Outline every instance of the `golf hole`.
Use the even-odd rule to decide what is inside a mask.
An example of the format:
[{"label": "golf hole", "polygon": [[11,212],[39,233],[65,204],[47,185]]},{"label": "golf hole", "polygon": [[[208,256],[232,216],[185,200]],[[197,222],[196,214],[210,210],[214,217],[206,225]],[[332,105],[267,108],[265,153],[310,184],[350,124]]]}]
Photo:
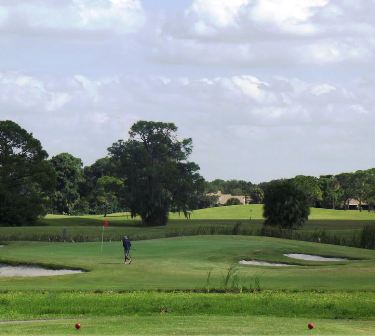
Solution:
[{"label": "golf hole", "polygon": [[278,263],[267,262],[263,261],[252,260],[248,261],[247,260],[243,260],[238,263],[242,265],[255,266],[265,266],[282,267],[287,267],[294,266],[294,265]]},{"label": "golf hole", "polygon": [[309,261],[327,261],[325,262],[334,261],[346,261],[349,259],[344,258],[328,257],[324,257],[316,255],[302,254],[284,254],[284,256],[294,259]]},{"label": "golf hole", "polygon": [[38,266],[15,266],[0,264],[0,277],[33,277],[50,276],[54,276],[69,275],[83,273],[83,271],[79,270],[75,270],[61,269],[57,270],[53,269],[49,269]]}]

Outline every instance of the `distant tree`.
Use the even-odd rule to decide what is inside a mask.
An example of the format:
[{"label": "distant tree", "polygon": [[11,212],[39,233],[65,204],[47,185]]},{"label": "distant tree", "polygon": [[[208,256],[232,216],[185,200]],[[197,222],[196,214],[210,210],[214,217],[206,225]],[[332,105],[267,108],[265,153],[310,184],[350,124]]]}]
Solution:
[{"label": "distant tree", "polygon": [[283,228],[292,228],[302,226],[308,218],[310,212],[309,201],[307,195],[291,181],[286,180],[272,181],[265,187],[264,202],[264,209],[265,225],[276,226]]},{"label": "distant tree", "polygon": [[13,121],[0,121],[0,225],[27,225],[36,221],[38,217],[44,215],[46,212],[50,194],[54,189],[55,175],[52,166],[47,160],[48,154],[43,149],[40,142],[29,133]]},{"label": "distant tree", "polygon": [[214,207],[218,205],[218,201],[219,197],[215,195],[200,194],[202,195],[199,197],[198,198],[197,209],[201,209]]},{"label": "distant tree", "polygon": [[105,217],[107,216],[108,212],[113,212],[113,210],[118,208],[118,198],[117,196],[122,188],[124,184],[122,180],[116,177],[112,176],[103,176],[97,180],[95,193],[99,204]]},{"label": "distant tree", "polygon": [[52,202],[53,212],[63,214],[72,214],[80,199],[79,189],[80,185],[83,181],[83,176],[82,163],[81,159],[75,157],[68,153],[62,153],[55,156],[50,160],[56,173],[56,189],[53,195]]},{"label": "distant tree", "polygon": [[226,181],[225,181],[221,179],[216,179],[212,181],[206,181],[205,184],[205,189],[206,193],[215,193],[219,191],[225,192],[225,187]]},{"label": "distant tree", "polygon": [[236,205],[240,205],[242,204],[240,200],[236,198],[231,198],[227,200],[226,204],[227,206]]},{"label": "distant tree", "polygon": [[319,179],[319,184],[323,194],[322,207],[327,208],[336,209],[340,198],[342,189],[340,188],[340,184],[338,180],[335,176],[331,175],[324,175],[326,176],[321,176]]},{"label": "distant tree", "polygon": [[292,181],[295,185],[306,193],[310,206],[313,207],[320,203],[323,199],[323,194],[321,189],[320,188],[319,181],[317,177],[299,175],[292,179]]},{"label": "distant tree", "polygon": [[343,208],[348,209],[349,205],[349,200],[355,197],[354,182],[354,174],[350,173],[341,173],[343,174],[336,175],[335,178],[338,182],[340,187],[340,191],[338,200],[340,204],[340,207]]},{"label": "distant tree", "polygon": [[111,159],[117,167],[117,176],[125,181],[126,204],[130,208],[132,216],[140,215],[144,224],[148,226],[166,225],[168,218],[169,210],[182,211],[187,217],[190,210],[197,206],[199,197],[204,191],[204,180],[199,174],[199,168],[194,162],[189,162],[188,158],[192,151],[192,139],[177,140],[177,127],[172,123],[145,121],[139,121],[131,127],[129,140],[125,141],[120,140],[109,148]]},{"label": "distant tree", "polygon": [[84,197],[90,198],[93,193],[97,183],[98,179],[104,176],[113,176],[113,167],[111,166],[111,162],[110,158],[106,157],[104,158],[98,159],[95,163],[90,166],[84,167],[83,172],[83,176],[84,182],[80,184],[80,195]]},{"label": "distant tree", "polygon": [[262,204],[264,199],[264,193],[263,189],[258,186],[255,186],[251,189],[250,194],[251,203],[260,204]]},{"label": "distant tree", "polygon": [[104,187],[102,182],[98,183],[99,179],[106,177],[104,181],[111,177],[117,179],[114,175],[114,168],[112,162],[108,156],[97,160],[93,165],[84,167],[83,172],[83,182],[79,184],[80,203],[77,205],[81,207],[81,203],[87,204],[88,209],[88,213],[97,214],[101,214],[109,211],[112,212],[123,211],[127,208],[124,203],[123,196],[124,187],[109,190],[108,187]]}]

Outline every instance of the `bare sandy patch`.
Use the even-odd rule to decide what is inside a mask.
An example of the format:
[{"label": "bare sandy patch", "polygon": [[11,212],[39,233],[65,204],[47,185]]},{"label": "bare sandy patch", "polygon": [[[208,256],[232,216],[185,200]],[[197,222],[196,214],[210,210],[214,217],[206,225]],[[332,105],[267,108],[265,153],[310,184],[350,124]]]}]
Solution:
[{"label": "bare sandy patch", "polygon": [[315,255],[303,254],[284,254],[284,256],[291,258],[300,260],[313,261],[325,261],[327,262],[332,261],[345,261],[349,260],[345,258],[325,257]]},{"label": "bare sandy patch", "polygon": [[29,277],[52,276],[56,276],[65,275],[78,274],[83,272],[79,270],[70,270],[64,269],[58,270],[48,269],[36,266],[20,266],[0,265],[0,277]]},{"label": "bare sandy patch", "polygon": [[278,263],[267,262],[263,261],[252,260],[248,261],[247,260],[243,260],[238,263],[242,265],[259,266],[266,266],[283,267],[287,267],[294,266],[294,265]]}]

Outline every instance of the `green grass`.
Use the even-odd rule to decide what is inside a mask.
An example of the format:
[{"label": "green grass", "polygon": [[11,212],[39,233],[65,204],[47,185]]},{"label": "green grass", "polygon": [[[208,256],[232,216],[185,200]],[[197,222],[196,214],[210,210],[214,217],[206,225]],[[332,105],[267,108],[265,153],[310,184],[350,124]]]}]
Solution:
[{"label": "green grass", "polygon": [[[28,278],[0,279],[0,290],[45,290],[143,290],[190,289],[205,288],[208,272],[211,272],[209,288],[224,288],[223,280],[231,266],[238,265],[238,261],[244,259],[254,259],[295,264],[297,266],[288,268],[236,266],[236,287],[253,288],[258,280],[263,289],[314,290],[374,290],[375,267],[375,251],[338,246],[262,237],[224,236],[198,236],[169,239],[159,239],[135,242],[133,251],[134,263],[130,265],[122,265],[122,248],[120,242],[105,243],[102,253],[99,243],[47,243],[21,242],[13,243],[0,249],[0,260],[22,263],[37,263],[87,269],[91,272],[78,275],[55,277],[52,282],[49,278],[30,279]],[[332,264],[313,262],[295,261],[282,255],[293,252],[346,257],[354,260]],[[340,274],[339,281],[336,274]]]},{"label": "green grass", "polygon": [[299,318],[285,318],[254,316],[239,316],[235,317],[221,316],[162,316],[125,316],[100,318],[96,317],[84,318],[80,320],[82,327],[78,332],[74,328],[75,320],[20,322],[1,324],[0,335],[121,335],[246,335],[372,335],[375,327],[374,321],[330,320],[318,319],[314,321],[316,328],[312,331],[307,329],[307,324],[311,320]]},{"label": "green grass", "polygon": [[[120,242],[105,243],[101,253],[100,243],[70,243],[14,242],[0,249],[0,260],[14,264],[37,264],[85,269],[89,271],[83,274],[53,277],[25,278],[0,278],[0,335],[234,335],[372,335],[375,327],[375,251],[345,247],[263,237],[225,236],[197,236],[139,241],[134,242],[134,262],[130,265],[122,264],[122,248]],[[296,261],[283,256],[287,252],[292,252],[347,257],[349,261],[329,263]],[[238,266],[240,259],[254,259],[290,263],[295,265],[287,268]],[[307,323],[313,321],[317,327],[312,331],[307,330]],[[82,323],[82,329],[77,332],[74,328],[75,321]]]},{"label": "green grass", "polygon": [[338,319],[371,320],[375,321],[375,292],[337,292],[331,293],[313,292],[297,292],[263,291],[260,292],[232,294],[179,292],[166,293],[158,292],[132,292],[128,293],[106,292],[101,293],[85,292],[29,292],[27,296],[22,292],[0,293],[0,311],[3,320],[24,320],[40,318],[68,318],[90,316],[132,316],[136,315],[147,316],[164,314],[174,316],[188,315],[193,316],[203,315],[210,316],[260,316],[291,317]]},{"label": "green grass", "polygon": [[[226,206],[196,210],[192,212],[191,219],[249,219],[250,217],[253,219],[263,219],[263,205],[257,204],[253,204],[247,205]],[[312,208],[309,219],[312,220],[375,220],[375,212],[352,210],[332,210],[328,209]],[[182,215],[174,213],[169,217],[172,219],[182,218]]]},{"label": "green grass", "polygon": [[[259,204],[225,206],[196,210],[191,213],[191,220],[249,220],[250,218],[254,220],[263,220],[263,205]],[[364,220],[375,221],[375,212],[352,210],[336,210],[316,208],[311,208],[310,220],[346,220],[355,221]],[[102,215],[68,216],[60,215],[49,215],[39,222],[42,224],[64,226],[71,225],[101,225],[104,218]],[[111,214],[107,218],[113,225],[122,224],[129,222],[135,222],[128,213]],[[185,218],[182,213],[170,213],[170,220],[184,220]],[[134,219],[139,221],[139,218]]]}]

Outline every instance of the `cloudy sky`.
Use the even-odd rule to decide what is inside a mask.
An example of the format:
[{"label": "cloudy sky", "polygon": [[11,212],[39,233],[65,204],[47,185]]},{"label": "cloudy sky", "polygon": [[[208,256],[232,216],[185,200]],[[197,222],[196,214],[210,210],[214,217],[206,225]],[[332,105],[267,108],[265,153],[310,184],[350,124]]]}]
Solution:
[{"label": "cloudy sky", "polygon": [[0,119],[10,119],[19,123],[41,140],[51,156],[65,151],[82,158],[86,165],[107,154],[105,149],[118,139],[125,138],[132,123],[140,119],[175,122],[182,137],[193,137],[194,149],[192,159],[200,165],[205,178],[240,178],[256,182],[302,174],[317,175],[375,167],[375,19],[375,0],[104,0],[0,0]]}]

